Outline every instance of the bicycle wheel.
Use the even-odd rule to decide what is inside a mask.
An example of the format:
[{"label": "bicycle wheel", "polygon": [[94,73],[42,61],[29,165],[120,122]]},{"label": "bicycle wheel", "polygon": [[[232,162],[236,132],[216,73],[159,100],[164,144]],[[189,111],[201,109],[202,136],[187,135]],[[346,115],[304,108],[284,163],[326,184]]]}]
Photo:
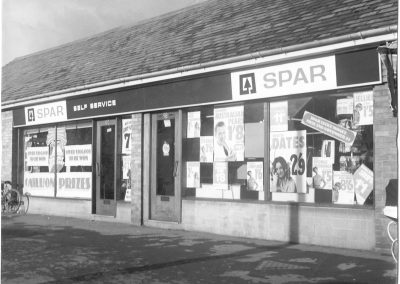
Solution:
[{"label": "bicycle wheel", "polygon": [[18,210],[20,206],[20,202],[21,200],[20,195],[18,191],[14,189],[10,189],[5,195],[5,207],[6,212],[11,213],[16,213]]},{"label": "bicycle wheel", "polygon": [[26,215],[28,211],[29,207],[29,193],[24,193],[21,198],[21,200],[20,205],[21,203],[20,212],[25,215]]}]

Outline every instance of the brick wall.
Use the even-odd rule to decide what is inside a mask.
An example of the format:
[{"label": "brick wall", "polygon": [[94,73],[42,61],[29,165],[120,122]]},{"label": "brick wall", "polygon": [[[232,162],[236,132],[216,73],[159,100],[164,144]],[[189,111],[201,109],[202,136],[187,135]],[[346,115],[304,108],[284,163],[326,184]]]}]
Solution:
[{"label": "brick wall", "polygon": [[131,196],[131,205],[132,203],[131,216],[132,224],[137,225],[142,225],[143,221],[142,210],[142,150],[142,114],[132,114],[132,135],[131,139],[132,143],[131,164],[131,185],[132,189]]},{"label": "brick wall", "polygon": [[396,143],[397,127],[397,118],[393,116],[390,106],[390,92],[386,85],[374,87],[374,162],[375,213],[375,223],[376,249],[382,249],[386,250],[390,248],[390,241],[386,232],[386,227],[389,221],[382,213],[386,200],[386,194],[385,189],[390,179],[397,178],[398,163],[397,158],[397,147]]},{"label": "brick wall", "polygon": [[12,111],[1,112],[2,135],[2,155],[1,176],[1,180],[4,181],[8,180],[11,181],[12,179],[12,136],[13,116]]}]

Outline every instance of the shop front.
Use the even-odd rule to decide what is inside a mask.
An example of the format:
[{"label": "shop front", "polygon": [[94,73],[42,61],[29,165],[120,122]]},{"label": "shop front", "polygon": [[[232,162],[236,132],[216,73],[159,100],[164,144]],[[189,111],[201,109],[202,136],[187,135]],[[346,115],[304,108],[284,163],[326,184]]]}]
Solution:
[{"label": "shop front", "polygon": [[14,124],[17,130],[19,151],[17,180],[33,197],[32,212],[124,222],[133,224],[209,232],[236,236],[340,247],[372,249],[377,245],[376,225],[380,217],[376,213],[376,199],[385,188],[377,188],[376,174],[384,170],[376,154],[380,141],[377,134],[382,121],[375,115],[384,109],[381,98],[389,93],[383,84],[381,68],[375,46],[366,46],[355,51],[344,51],[218,71],[151,83],[57,101],[29,106],[14,110]]}]

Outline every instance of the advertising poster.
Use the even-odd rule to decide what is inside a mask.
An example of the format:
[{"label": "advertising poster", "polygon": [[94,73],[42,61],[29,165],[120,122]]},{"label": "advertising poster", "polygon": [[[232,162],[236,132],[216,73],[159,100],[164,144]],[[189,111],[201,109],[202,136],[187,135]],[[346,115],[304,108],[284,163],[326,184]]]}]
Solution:
[{"label": "advertising poster", "polygon": [[200,115],[200,111],[195,111],[197,112],[188,112],[188,116],[187,133],[187,138],[191,138],[200,137],[201,121]]},{"label": "advertising poster", "polygon": [[49,147],[45,146],[47,147],[28,147],[26,148],[27,166],[49,166]]},{"label": "advertising poster", "polygon": [[373,173],[369,168],[362,164],[355,172],[353,175],[355,192],[356,196],[357,204],[364,205],[365,201],[371,192],[373,188]]},{"label": "advertising poster", "polygon": [[204,162],[211,163],[213,162],[213,157],[214,149],[213,151],[214,141],[214,137],[212,136],[201,136],[200,139],[200,162]]},{"label": "advertising poster", "polygon": [[306,130],[302,130],[300,131],[271,132],[270,141],[271,148],[270,152],[271,162],[271,192],[288,192],[307,193],[306,180]]},{"label": "advertising poster", "polygon": [[92,188],[92,172],[63,172],[61,173],[57,173],[57,197],[74,198],[91,198]]},{"label": "advertising poster", "polygon": [[346,98],[344,99],[338,99],[336,102],[336,115],[349,115],[353,114],[353,98]]},{"label": "advertising poster", "polygon": [[321,157],[328,158],[330,159],[332,164],[334,163],[335,159],[335,141],[333,140],[323,140],[321,150]]},{"label": "advertising poster", "polygon": [[313,187],[319,189],[332,189],[333,176],[332,163],[331,159],[330,158],[318,157],[313,157],[312,159],[313,175]]},{"label": "advertising poster", "polygon": [[338,204],[354,204],[354,182],[352,174],[348,172],[344,171],[334,171],[333,180],[333,203]]},{"label": "advertising poster", "polygon": [[373,95],[372,91],[367,91],[365,92],[360,92],[354,93],[354,104],[353,123],[355,126],[362,125],[372,125],[373,123]]},{"label": "advertising poster", "polygon": [[345,143],[353,144],[357,133],[337,124],[326,119],[306,111],[305,110],[301,123],[331,137]]},{"label": "advertising poster", "polygon": [[130,155],[131,153],[131,145],[132,125],[132,120],[130,119],[122,119],[122,154],[126,154]]},{"label": "advertising poster", "polygon": [[92,164],[92,145],[90,144],[87,144],[83,145],[69,145],[65,146],[65,166],[91,166]]},{"label": "advertising poster", "polygon": [[278,102],[271,102],[270,105],[270,130],[273,131],[287,131],[288,129],[288,101],[282,101]]},{"label": "advertising poster", "polygon": [[186,187],[191,188],[199,188],[200,186],[200,162],[187,162],[187,174]]},{"label": "advertising poster", "polygon": [[214,162],[213,167],[213,184],[214,188],[221,189],[228,189],[228,163],[226,162]]},{"label": "advertising poster", "polygon": [[244,161],[244,129],[243,114],[244,106],[234,106],[236,107],[220,108],[214,109],[214,161]]},{"label": "advertising poster", "polygon": [[259,162],[257,161],[255,162],[247,162],[247,189],[250,190],[263,191],[263,162]]},{"label": "advertising poster", "polygon": [[33,196],[39,196],[54,197],[55,181],[54,182],[55,174],[51,173],[42,172],[36,173],[24,172],[24,192],[29,192]]},{"label": "advertising poster", "polygon": [[122,156],[122,179],[130,179],[131,171],[131,156]]}]

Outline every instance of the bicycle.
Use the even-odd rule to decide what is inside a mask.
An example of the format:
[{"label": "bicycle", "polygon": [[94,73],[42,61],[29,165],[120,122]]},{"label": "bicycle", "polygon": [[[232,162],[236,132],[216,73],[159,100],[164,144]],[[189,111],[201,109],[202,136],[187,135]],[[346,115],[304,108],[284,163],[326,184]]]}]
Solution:
[{"label": "bicycle", "polygon": [[1,187],[1,195],[2,213],[11,214],[19,213],[26,214],[28,210],[29,206],[29,198],[30,194],[26,193],[21,196],[21,195],[18,190],[12,188],[11,183],[8,181],[4,182],[2,182]]}]

